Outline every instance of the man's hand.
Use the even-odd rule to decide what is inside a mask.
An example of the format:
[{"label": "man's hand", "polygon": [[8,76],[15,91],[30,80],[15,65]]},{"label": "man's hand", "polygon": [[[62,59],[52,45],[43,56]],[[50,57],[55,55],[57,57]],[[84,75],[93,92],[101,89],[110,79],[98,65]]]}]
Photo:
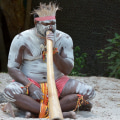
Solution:
[{"label": "man's hand", "polygon": [[32,98],[34,99],[38,99],[39,100],[44,98],[42,96],[44,95],[41,90],[41,89],[36,86],[33,84],[31,85],[30,85],[29,89],[29,93]]},{"label": "man's hand", "polygon": [[48,35],[46,33],[46,39],[48,39],[54,41],[55,37],[53,32],[51,30]]}]

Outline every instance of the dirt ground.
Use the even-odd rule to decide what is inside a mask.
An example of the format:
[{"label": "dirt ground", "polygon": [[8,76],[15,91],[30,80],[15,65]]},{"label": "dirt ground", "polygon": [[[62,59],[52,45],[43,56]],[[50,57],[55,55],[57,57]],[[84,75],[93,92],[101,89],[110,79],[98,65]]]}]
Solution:
[{"label": "dirt ground", "polygon": [[[91,112],[84,112],[86,111],[77,112],[77,120],[111,120],[119,120],[120,118],[120,81],[119,79],[103,77],[98,77],[94,76],[88,77],[71,77],[70,75],[70,78],[73,78],[88,84],[94,87],[96,91],[96,95],[94,99],[92,100],[93,106]],[[0,92],[1,94],[6,85],[10,83],[12,79],[11,78],[8,74],[4,73],[0,73]],[[0,120],[7,120],[5,119],[14,120],[25,120],[25,118],[19,117],[14,117],[16,118],[11,117],[11,115],[7,113],[0,110]],[[1,103],[2,104],[1,102],[5,102],[6,101],[2,100],[2,96],[0,96]],[[34,118],[30,118],[28,119],[32,119]],[[39,119],[35,119],[33,120],[37,120]],[[68,120],[70,119],[65,119]],[[28,120],[27,118],[26,120]]]}]

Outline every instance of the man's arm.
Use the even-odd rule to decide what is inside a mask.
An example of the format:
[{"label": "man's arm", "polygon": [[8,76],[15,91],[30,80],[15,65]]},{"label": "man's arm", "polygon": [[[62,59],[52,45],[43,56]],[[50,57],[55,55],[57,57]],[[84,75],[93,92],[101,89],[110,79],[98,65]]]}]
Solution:
[{"label": "man's arm", "polygon": [[73,68],[73,64],[68,60],[64,58],[62,58],[59,54],[55,54],[53,57],[54,62],[58,69],[60,71],[66,75],[70,74],[70,72],[71,72]]},{"label": "man's arm", "polygon": [[[10,49],[8,60],[8,71],[10,76],[16,81],[20,83],[21,83],[26,86],[26,84],[27,86],[30,82],[21,70],[19,69],[23,61],[23,57],[24,49],[26,48],[25,45],[24,45],[20,42],[19,44],[19,41],[21,41],[20,37],[19,39],[17,39],[15,38],[12,43]],[[33,84],[31,84],[29,88],[29,92],[31,97],[35,99],[42,99],[42,95],[43,95],[41,91],[38,87]]]},{"label": "man's arm", "polygon": [[59,54],[54,54],[53,57],[54,62],[58,69],[60,71],[66,75],[70,74],[70,73],[72,70],[74,66],[74,62],[73,49],[73,43],[71,38],[67,36],[68,37],[63,37],[61,38],[63,42],[62,48]]},{"label": "man's arm", "polygon": [[19,70],[21,69],[19,69],[22,63],[23,59],[23,53],[25,48],[24,43],[20,42],[22,38],[23,41],[24,38],[22,36],[18,35],[13,39],[10,49],[8,59],[8,66],[7,64],[8,68],[8,72],[11,77],[16,81],[22,83],[23,85],[27,85],[29,82],[29,81],[25,75]]},{"label": "man's arm", "polygon": [[11,77],[16,81],[26,86],[29,82],[30,82],[27,78],[18,68],[16,68],[12,67],[14,68],[8,67],[8,72]]}]

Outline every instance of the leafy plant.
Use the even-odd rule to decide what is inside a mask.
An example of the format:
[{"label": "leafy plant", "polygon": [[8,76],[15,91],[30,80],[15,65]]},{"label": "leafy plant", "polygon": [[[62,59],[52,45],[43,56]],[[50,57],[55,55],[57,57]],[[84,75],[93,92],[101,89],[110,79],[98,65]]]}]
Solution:
[{"label": "leafy plant", "polygon": [[106,72],[108,72],[109,77],[111,77],[120,78],[120,35],[116,33],[115,32],[115,37],[112,39],[108,39],[107,41],[109,42],[104,49],[102,49],[97,51],[98,53],[97,55],[99,59],[104,59],[107,64],[107,67]]},{"label": "leafy plant", "polygon": [[80,47],[78,46],[76,46],[74,50],[74,67],[70,75],[75,76],[86,76],[86,74],[84,74],[80,73],[81,69],[83,69],[85,66],[86,62],[85,58],[87,57],[87,53],[82,53],[81,55],[80,51]]}]

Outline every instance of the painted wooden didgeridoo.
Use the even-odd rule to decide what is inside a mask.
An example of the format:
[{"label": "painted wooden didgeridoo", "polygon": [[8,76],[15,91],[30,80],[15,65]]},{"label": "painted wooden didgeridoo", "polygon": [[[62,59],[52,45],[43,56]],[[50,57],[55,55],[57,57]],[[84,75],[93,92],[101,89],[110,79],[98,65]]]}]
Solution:
[{"label": "painted wooden didgeridoo", "polygon": [[[47,80],[48,88],[49,104],[49,114],[50,120],[62,120],[63,118],[63,117],[59,101],[57,93],[55,81],[54,76],[53,61],[53,41],[48,39],[47,40]],[[47,31],[46,33],[47,35],[52,31]]]}]

